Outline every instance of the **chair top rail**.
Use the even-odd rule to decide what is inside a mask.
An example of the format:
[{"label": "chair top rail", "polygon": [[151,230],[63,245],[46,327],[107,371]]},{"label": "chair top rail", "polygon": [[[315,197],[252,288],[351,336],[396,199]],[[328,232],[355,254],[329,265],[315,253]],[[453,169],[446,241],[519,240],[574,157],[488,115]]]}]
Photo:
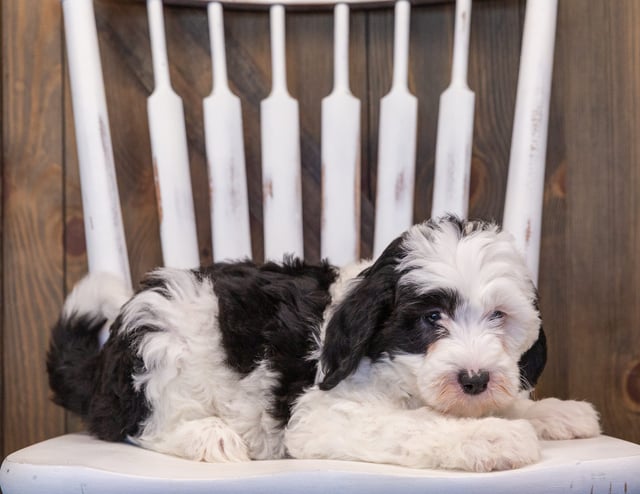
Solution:
[{"label": "chair top rail", "polygon": [[[265,9],[275,5],[281,5],[285,6],[289,9],[301,10],[331,8],[340,3],[347,4],[353,8],[389,7],[394,5],[397,0],[297,0],[189,0],[162,0],[166,5],[202,6],[216,1],[227,7],[231,8],[250,9]],[[433,4],[454,3],[456,0],[409,0],[413,4]]]}]

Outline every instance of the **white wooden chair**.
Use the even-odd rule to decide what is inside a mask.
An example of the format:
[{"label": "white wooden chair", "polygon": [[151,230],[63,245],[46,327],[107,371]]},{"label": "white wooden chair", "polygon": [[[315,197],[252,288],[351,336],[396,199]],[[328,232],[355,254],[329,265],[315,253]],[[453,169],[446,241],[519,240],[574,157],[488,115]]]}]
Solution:
[{"label": "white wooden chair", "polygon": [[[4,493],[131,492],[346,492],[505,492],[640,492],[640,446],[606,436],[593,439],[544,443],[542,462],[519,470],[486,474],[424,470],[351,462],[290,460],[227,464],[204,464],[171,457],[121,443],[104,443],[85,434],[69,434],[27,447],[8,456],[1,465],[0,484]],[[92,0],[62,0],[81,176],[89,270],[113,272],[131,283],[117,190]],[[533,274],[537,274],[547,128],[557,0],[528,1],[523,39],[504,224],[519,241]],[[350,1],[335,6],[334,90],[322,103],[323,207],[322,254],[338,265],[359,258],[359,103],[348,89],[348,18]],[[171,90],[165,46],[161,0],[147,0],[156,88],[148,103],[152,148],[161,214],[161,241],[165,265],[194,268],[199,262],[181,99]],[[240,104],[227,85],[223,28],[223,7],[218,3],[208,5],[214,72],[214,89],[204,102],[206,140],[211,186],[216,188],[211,204],[214,259],[251,256]],[[270,7],[273,75],[273,92],[262,104],[265,258],[279,258],[285,251],[302,255],[298,105],[287,92],[284,51],[284,17],[287,3],[303,3],[290,0]],[[381,104],[378,188],[374,253],[380,252],[385,242],[412,223],[413,187],[416,134],[416,101],[407,88],[409,2],[398,0],[396,8],[393,87]],[[433,214],[451,211],[464,216],[467,209],[474,96],[466,86],[466,72],[470,0],[457,5],[453,75],[449,96],[443,95],[439,122]],[[407,193],[395,194],[400,177]],[[315,0],[314,4],[335,4],[328,0]]]}]

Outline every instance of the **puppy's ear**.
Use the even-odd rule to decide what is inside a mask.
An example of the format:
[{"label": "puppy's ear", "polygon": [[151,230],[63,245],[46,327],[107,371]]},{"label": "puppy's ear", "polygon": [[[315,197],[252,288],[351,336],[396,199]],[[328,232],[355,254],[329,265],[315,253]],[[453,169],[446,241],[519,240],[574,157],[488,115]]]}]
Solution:
[{"label": "puppy's ear", "polygon": [[546,337],[542,325],[539,329],[538,339],[534,343],[522,356],[519,361],[520,377],[521,386],[523,390],[530,390],[534,388],[545,366],[547,358],[547,352]]},{"label": "puppy's ear", "polygon": [[395,288],[400,275],[396,270],[397,264],[404,254],[401,248],[402,237],[399,237],[390,244],[373,265],[360,274],[360,279],[336,309],[327,325],[321,358],[321,363],[324,373],[324,378],[318,387],[323,390],[331,389],[355,371],[362,358],[366,356],[372,339],[392,313],[395,299]]}]

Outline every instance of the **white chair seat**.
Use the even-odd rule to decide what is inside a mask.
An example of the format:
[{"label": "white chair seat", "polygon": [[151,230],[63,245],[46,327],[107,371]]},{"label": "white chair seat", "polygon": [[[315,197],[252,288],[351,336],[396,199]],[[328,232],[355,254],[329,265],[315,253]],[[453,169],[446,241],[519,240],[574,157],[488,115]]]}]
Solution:
[{"label": "white chair seat", "polygon": [[387,493],[393,491],[407,493],[511,493],[575,492],[640,494],[640,445],[605,436],[582,440],[543,442],[542,460],[538,463],[518,470],[480,474],[463,472],[411,469],[388,465],[322,460],[288,460],[222,464],[212,464],[186,460],[142,449],[128,444],[103,442],[84,433],[65,435],[27,447],[8,456],[2,464],[0,483],[3,494],[62,493],[89,493],[94,494],[120,492],[151,493],[208,493],[215,492],[242,493],[253,492],[285,494],[291,492],[319,493],[340,492]]}]

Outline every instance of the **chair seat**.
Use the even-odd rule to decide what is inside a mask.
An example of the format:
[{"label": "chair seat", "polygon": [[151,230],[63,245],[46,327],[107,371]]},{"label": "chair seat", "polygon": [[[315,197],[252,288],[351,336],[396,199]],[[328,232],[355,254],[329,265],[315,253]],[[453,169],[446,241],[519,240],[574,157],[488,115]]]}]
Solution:
[{"label": "chair seat", "polygon": [[4,494],[46,493],[50,494],[87,492],[92,494],[122,492],[151,493],[208,493],[215,492],[242,493],[255,492],[284,494],[290,492],[320,493],[339,492],[387,493],[393,490],[398,492],[499,493],[583,492],[600,493],[640,493],[640,445],[605,436],[581,440],[544,442],[542,459],[539,463],[517,470],[479,474],[454,471],[423,470],[355,462],[320,460],[287,460],[224,464],[211,464],[186,460],[142,449],[128,444],[103,442],[85,434],[77,433],[57,437],[25,448],[9,455],[1,466],[0,485]]}]

